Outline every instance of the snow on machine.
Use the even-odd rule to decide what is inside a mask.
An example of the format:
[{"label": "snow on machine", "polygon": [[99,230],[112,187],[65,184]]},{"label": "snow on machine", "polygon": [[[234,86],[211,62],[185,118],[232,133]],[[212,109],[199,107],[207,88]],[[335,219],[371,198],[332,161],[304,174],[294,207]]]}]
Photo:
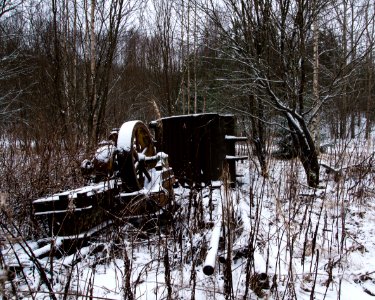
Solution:
[{"label": "snow on machine", "polygon": [[238,160],[247,159],[247,156],[235,156],[235,142],[246,140],[246,137],[235,137],[235,119],[233,115],[221,115],[213,113],[201,114],[176,116],[160,119],[150,123],[150,127],[154,129],[156,142],[151,134],[148,127],[141,121],[133,121],[125,122],[119,130],[112,131],[107,141],[100,143],[98,148],[92,159],[87,159],[82,162],[81,167],[82,174],[87,182],[85,186],[38,199],[33,202],[35,215],[42,221],[47,224],[51,235],[62,237],[67,239],[90,235],[109,223],[119,221],[123,221],[139,215],[146,216],[168,210],[174,199],[174,193],[173,186],[177,179],[180,184],[196,188],[209,185],[213,182],[220,180],[224,170],[229,170],[230,181],[234,184],[237,176],[235,167]]},{"label": "snow on machine", "polygon": [[123,219],[130,216],[152,214],[168,206],[173,198],[174,173],[168,164],[168,155],[162,152],[157,153],[152,136],[147,126],[140,121],[131,121],[123,124],[118,131],[113,131],[109,137],[108,141],[102,142],[91,160],[85,159],[81,165],[81,170],[88,184],[79,188],[58,193],[51,196],[38,199],[33,202],[35,214],[38,218],[47,222],[51,234],[59,236],[71,236],[72,238],[98,230],[109,222]]}]

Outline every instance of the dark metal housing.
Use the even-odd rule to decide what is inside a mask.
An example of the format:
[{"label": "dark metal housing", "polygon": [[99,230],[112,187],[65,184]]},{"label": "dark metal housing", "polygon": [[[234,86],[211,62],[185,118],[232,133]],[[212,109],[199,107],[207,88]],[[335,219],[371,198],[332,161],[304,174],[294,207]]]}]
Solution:
[{"label": "dark metal housing", "polygon": [[164,118],[151,122],[149,126],[155,130],[155,134],[157,151],[162,151],[169,154],[169,162],[174,171],[176,177],[180,183],[190,185],[204,183],[209,185],[213,181],[222,179],[223,172],[228,166],[230,181],[234,183],[236,178],[236,172],[235,161],[248,158],[235,156],[235,142],[247,139],[244,137],[235,137],[235,130],[236,118],[232,115],[222,115],[214,113],[207,113],[205,114],[183,115]]}]

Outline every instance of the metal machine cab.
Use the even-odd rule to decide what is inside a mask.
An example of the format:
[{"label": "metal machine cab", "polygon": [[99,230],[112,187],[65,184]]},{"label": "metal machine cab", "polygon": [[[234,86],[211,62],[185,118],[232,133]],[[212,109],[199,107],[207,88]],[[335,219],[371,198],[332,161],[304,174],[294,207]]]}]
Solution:
[{"label": "metal machine cab", "polygon": [[247,139],[246,137],[236,137],[236,118],[232,115],[224,115],[213,113],[199,114],[175,116],[160,119],[150,123],[150,127],[154,129],[156,138],[158,151],[163,151],[170,154],[170,164],[173,169],[177,179],[181,184],[194,185],[199,185],[202,183],[209,185],[213,181],[219,180],[223,176],[224,168],[228,168],[229,175],[231,183],[235,183],[237,175],[235,162],[239,160],[247,159],[247,156],[235,156],[235,143],[239,141],[243,141]]}]

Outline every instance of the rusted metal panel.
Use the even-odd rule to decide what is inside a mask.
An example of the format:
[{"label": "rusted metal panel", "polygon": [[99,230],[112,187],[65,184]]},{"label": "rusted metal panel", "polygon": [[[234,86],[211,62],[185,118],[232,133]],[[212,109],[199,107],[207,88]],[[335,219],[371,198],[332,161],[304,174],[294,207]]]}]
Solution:
[{"label": "rusted metal panel", "polygon": [[190,185],[203,183],[208,184],[215,180],[219,180],[222,176],[226,164],[228,165],[230,178],[234,182],[236,177],[235,160],[226,158],[231,157],[235,157],[235,139],[228,139],[227,136],[235,137],[235,125],[236,121],[234,115],[223,115],[212,113],[207,114],[185,115],[169,117],[154,121],[149,125],[155,130],[155,134],[157,151],[162,151],[169,154],[169,162],[174,171],[176,177],[181,183]]}]

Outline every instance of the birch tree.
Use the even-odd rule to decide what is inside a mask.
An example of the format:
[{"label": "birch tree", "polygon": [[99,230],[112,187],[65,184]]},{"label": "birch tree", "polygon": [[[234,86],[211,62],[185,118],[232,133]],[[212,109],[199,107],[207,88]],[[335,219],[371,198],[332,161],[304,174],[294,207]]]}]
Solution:
[{"label": "birch tree", "polygon": [[88,46],[90,50],[86,60],[88,62],[87,77],[90,83],[86,100],[87,102],[87,136],[91,142],[96,143],[103,129],[106,112],[109,93],[111,86],[111,73],[116,54],[119,38],[131,14],[135,11],[135,7],[139,4],[137,1],[133,2],[125,0],[121,0],[111,1],[109,5],[107,1],[101,0],[91,0],[90,9],[90,23],[87,27],[89,34]]}]

